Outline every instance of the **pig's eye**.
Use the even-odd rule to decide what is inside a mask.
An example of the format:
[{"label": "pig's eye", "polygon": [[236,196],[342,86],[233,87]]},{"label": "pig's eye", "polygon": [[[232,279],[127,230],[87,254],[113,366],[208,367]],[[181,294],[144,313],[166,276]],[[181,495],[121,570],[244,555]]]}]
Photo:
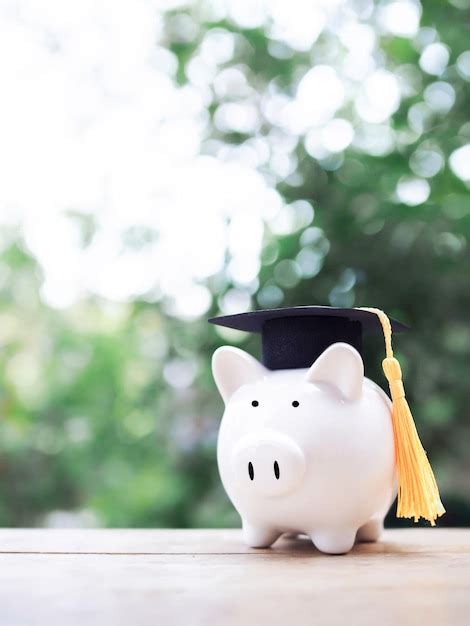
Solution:
[{"label": "pig's eye", "polygon": [[298,407],[299,406],[299,402],[296,400],[295,399],[292,403],[293,408],[294,407]]},{"label": "pig's eye", "polygon": [[252,403],[251,403],[253,407],[255,407],[259,406],[259,402],[257,400],[253,400]]}]

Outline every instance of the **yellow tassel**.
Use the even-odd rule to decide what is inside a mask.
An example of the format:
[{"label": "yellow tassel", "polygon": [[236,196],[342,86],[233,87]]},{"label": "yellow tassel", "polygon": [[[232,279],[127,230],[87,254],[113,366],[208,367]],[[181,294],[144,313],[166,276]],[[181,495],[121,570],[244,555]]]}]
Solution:
[{"label": "yellow tassel", "polygon": [[383,361],[382,366],[389,385],[392,402],[392,421],[393,425],[398,479],[398,492],[397,517],[414,518],[415,523],[421,517],[427,520],[434,526],[437,518],[445,513],[440,497],[436,481],[425,451],[419,438],[409,406],[406,399],[402,378],[402,374],[399,362],[393,355],[392,344],[392,331],[389,319],[381,309],[361,307],[361,309],[376,314],[381,322],[385,339],[386,357]]}]

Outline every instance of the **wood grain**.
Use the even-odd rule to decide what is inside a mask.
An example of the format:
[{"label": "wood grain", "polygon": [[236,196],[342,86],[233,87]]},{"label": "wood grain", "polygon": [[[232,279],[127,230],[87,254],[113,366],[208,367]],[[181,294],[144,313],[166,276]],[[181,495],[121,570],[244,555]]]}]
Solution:
[{"label": "wood grain", "polygon": [[251,550],[243,546],[239,530],[0,530],[0,626],[66,626],[85,625],[100,626],[134,624],[140,626],[179,625],[283,625],[291,623],[323,626],[351,624],[374,625],[464,626],[470,624],[470,530],[414,529],[387,531],[379,544],[359,544],[347,556],[328,556],[318,553],[307,540],[281,540],[270,550]]}]

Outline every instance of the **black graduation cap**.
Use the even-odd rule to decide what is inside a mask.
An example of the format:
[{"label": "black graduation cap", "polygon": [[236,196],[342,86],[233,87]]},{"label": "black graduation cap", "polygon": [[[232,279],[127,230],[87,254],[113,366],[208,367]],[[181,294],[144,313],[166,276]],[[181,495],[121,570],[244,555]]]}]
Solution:
[{"label": "black graduation cap", "polygon": [[[262,360],[265,366],[271,370],[282,369],[308,368],[324,350],[334,343],[343,342],[350,344],[362,355],[362,332],[382,332],[381,322],[375,313],[361,309],[351,308],[339,308],[324,306],[296,306],[286,308],[270,309],[209,318],[210,323],[242,331],[261,333],[262,341]],[[398,321],[390,320],[392,332],[404,332],[408,327]]]}]

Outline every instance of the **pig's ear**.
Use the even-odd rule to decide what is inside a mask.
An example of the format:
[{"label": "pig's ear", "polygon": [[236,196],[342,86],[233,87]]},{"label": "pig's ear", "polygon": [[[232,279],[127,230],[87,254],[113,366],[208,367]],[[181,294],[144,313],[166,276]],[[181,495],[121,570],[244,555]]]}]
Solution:
[{"label": "pig's ear", "polygon": [[266,372],[265,367],[253,357],[242,350],[231,346],[224,346],[217,349],[213,355],[212,360],[212,372],[218,389],[225,403],[238,388],[245,384],[254,382],[262,378]]},{"label": "pig's ear", "polygon": [[337,389],[346,400],[353,401],[358,400],[362,393],[364,373],[364,368],[362,359],[357,350],[348,344],[344,343],[337,343],[332,345],[323,352],[313,364],[310,368],[307,374],[307,381],[314,383],[327,383]]}]

